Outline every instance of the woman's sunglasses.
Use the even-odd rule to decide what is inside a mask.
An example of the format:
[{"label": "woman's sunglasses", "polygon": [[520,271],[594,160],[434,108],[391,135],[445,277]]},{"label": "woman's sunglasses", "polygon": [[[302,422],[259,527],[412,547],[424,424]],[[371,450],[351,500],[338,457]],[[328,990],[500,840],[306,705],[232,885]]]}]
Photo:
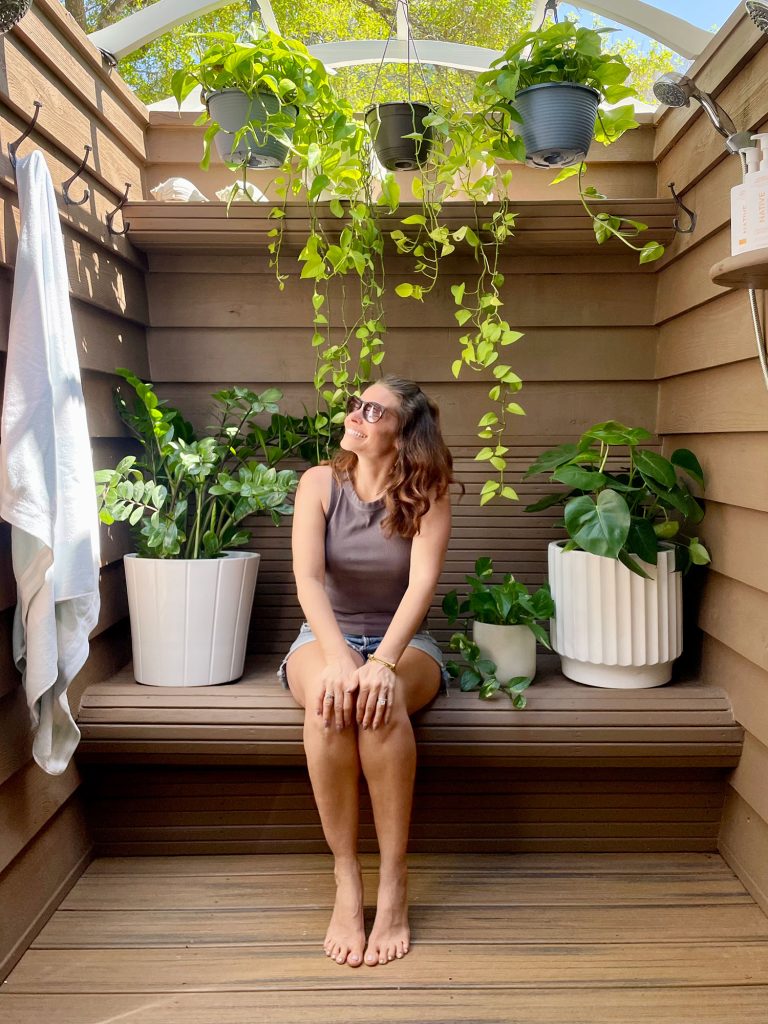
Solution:
[{"label": "woman's sunglasses", "polygon": [[346,405],[347,415],[362,410],[362,415],[366,422],[371,423],[377,423],[388,410],[376,402],[368,401],[364,401],[356,396],[349,396]]}]

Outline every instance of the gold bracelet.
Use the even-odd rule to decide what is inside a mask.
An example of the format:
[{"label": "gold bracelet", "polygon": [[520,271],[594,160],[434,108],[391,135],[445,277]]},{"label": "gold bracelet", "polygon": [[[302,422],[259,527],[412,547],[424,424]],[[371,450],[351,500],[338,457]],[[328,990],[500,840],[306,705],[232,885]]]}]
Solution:
[{"label": "gold bracelet", "polygon": [[368,654],[368,661],[376,662],[386,667],[395,674],[396,672],[396,663],[392,663],[385,660],[373,654]]}]

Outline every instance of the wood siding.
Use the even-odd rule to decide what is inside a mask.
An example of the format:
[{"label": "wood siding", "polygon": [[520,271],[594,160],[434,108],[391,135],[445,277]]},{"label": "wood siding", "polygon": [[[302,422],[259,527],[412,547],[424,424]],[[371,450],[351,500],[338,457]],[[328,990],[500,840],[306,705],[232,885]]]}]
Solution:
[{"label": "wood siding", "polygon": [[[20,221],[16,184],[6,147],[27,128],[37,99],[43,104],[35,130],[19,149],[19,157],[38,149],[44,154],[58,199],[70,285],[72,309],[95,465],[113,465],[115,454],[126,449],[125,433],[111,403],[115,365],[129,365],[140,373],[148,374],[145,334],[147,311],[143,257],[126,238],[108,234],[105,219],[129,181],[135,196],[142,196],[147,118],[145,110],[121,80],[104,69],[100,55],[56,0],[38,0],[20,24],[0,41],[0,205],[0,386],[4,378],[15,259]],[[0,978],[4,977],[88,863],[92,846],[81,804],[79,771],[74,763],[59,778],[46,775],[31,759],[32,738],[25,698],[12,658],[12,626],[16,593],[11,565],[9,525],[0,524],[0,906]],[[102,531],[101,616],[92,636],[90,658],[70,688],[70,704],[76,709],[84,687],[112,675],[130,657],[121,558],[127,539],[123,530]],[[80,165],[86,143],[93,148],[84,177],[72,187],[73,196],[79,198],[85,185],[91,192],[83,206],[65,205],[60,184]]]},{"label": "wood siding", "polygon": [[[764,537],[768,526],[768,494],[764,464],[768,427],[768,394],[760,371],[746,290],[729,291],[710,283],[710,266],[730,254],[730,188],[741,179],[739,161],[726,155],[721,140],[697,106],[686,110],[669,110],[660,117],[657,130],[660,184],[673,179],[685,202],[700,215],[695,233],[680,237],[668,251],[658,278],[657,315],[659,342],[656,371],[659,382],[658,431],[667,450],[688,446],[698,454],[707,475],[707,516],[700,530],[714,558],[706,577],[697,617],[703,633],[701,659],[703,679],[720,684],[729,692],[737,719],[745,726],[746,736],[742,759],[732,778],[720,839],[721,850],[761,905],[768,910],[768,810],[764,782],[768,768],[768,634],[765,623],[768,610],[768,562]],[[700,87],[713,92],[741,129],[765,130],[768,100],[764,85],[768,71],[768,47],[745,13],[737,11],[692,70]],[[765,315],[764,293],[758,293],[761,311]]]},{"label": "wood siding", "polygon": [[[455,454],[457,474],[468,490],[455,504],[455,530],[430,621],[440,641],[450,635],[439,608],[444,592],[461,584],[479,555],[491,554],[499,571],[512,572],[529,584],[540,584],[546,576],[546,541],[557,538],[552,512],[529,517],[523,508],[547,487],[541,480],[521,482],[524,471],[543,448],[569,440],[593,422],[614,417],[654,427],[657,385],[653,379],[655,282],[653,275],[622,256],[603,254],[592,247],[588,261],[581,256],[537,257],[504,256],[504,305],[511,323],[526,334],[510,351],[509,362],[526,382],[519,398],[526,411],[509,440],[512,476],[522,502],[479,507],[478,495],[487,469],[474,461],[476,423],[486,408],[487,383],[476,378],[454,382],[449,366],[458,348],[450,285],[463,279],[450,270],[422,305],[394,298],[389,301],[386,370],[416,379],[440,404],[444,432]],[[311,292],[294,271],[281,293],[263,255],[195,252],[151,252],[148,282],[150,324],[148,346],[151,374],[159,392],[201,428],[212,422],[211,392],[233,382],[259,390],[275,384],[285,393],[284,409],[296,413],[315,402],[311,383],[315,362],[306,328]],[[250,649],[258,654],[285,651],[301,620],[291,573],[289,523],[276,530],[267,519],[256,523],[253,546],[262,552]],[[388,262],[389,279],[399,279],[409,264],[393,256]]]}]

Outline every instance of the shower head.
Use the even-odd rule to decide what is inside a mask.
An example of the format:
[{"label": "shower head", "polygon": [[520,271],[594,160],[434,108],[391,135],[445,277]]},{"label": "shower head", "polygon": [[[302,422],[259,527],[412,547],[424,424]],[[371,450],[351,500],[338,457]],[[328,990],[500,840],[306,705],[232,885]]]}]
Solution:
[{"label": "shower head", "polygon": [[679,72],[667,72],[659,78],[653,87],[654,96],[661,104],[672,107],[688,106],[691,99],[697,100],[705,111],[717,132],[726,140],[726,146],[731,153],[738,153],[739,149],[753,145],[750,132],[737,132],[735,125],[729,116],[710,95],[700,90],[693,80]]},{"label": "shower head", "polygon": [[690,98],[697,96],[698,90],[693,81],[686,76],[676,72],[667,72],[656,81],[653,86],[653,92],[657,100],[664,105],[672,107],[680,107],[689,105]]},{"label": "shower head", "polygon": [[746,0],[745,5],[748,14],[758,29],[768,35],[768,3],[761,2],[761,0]]}]

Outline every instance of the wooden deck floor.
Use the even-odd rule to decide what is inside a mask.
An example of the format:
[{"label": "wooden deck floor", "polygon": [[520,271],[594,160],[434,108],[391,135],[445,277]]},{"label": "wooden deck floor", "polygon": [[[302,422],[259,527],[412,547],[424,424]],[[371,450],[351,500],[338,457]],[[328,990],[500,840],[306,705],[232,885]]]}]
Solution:
[{"label": "wooden deck floor", "polygon": [[[272,1024],[298,1021],[339,1024],[445,1022],[548,1024],[765,1024],[768,1020],[768,920],[721,858],[712,854],[543,854],[508,856],[414,856],[411,862],[413,950],[404,960],[382,967],[352,969],[329,962],[320,947],[332,899],[330,861],[324,856],[270,856],[106,858],[93,862],[0,990],[0,1019],[6,1024]],[[364,857],[367,903],[376,891],[375,861]]]}]

